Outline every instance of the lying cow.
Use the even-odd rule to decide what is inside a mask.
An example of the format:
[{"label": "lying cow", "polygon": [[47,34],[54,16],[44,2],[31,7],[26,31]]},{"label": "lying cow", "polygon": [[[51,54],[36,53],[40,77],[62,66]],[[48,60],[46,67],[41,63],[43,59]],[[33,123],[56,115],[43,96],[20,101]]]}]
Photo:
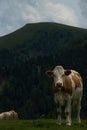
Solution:
[{"label": "lying cow", "polygon": [[79,124],[81,121],[80,117],[81,103],[82,96],[83,90],[83,84],[82,79],[79,73],[73,70],[66,70],[61,66],[57,66],[52,70],[45,71],[47,72],[45,73],[49,76],[54,78],[53,86],[54,100],[57,106],[58,120],[58,124],[61,125],[61,108],[64,104],[65,106],[65,111],[66,121],[66,125],[71,125],[71,104],[75,104],[76,106],[77,116],[77,120]]},{"label": "lying cow", "polygon": [[6,112],[4,112],[0,113],[0,119],[18,119],[18,113],[13,110],[10,111]]},{"label": "lying cow", "polygon": [[11,114],[11,118],[14,119],[18,119],[18,113],[13,110],[10,111]]}]

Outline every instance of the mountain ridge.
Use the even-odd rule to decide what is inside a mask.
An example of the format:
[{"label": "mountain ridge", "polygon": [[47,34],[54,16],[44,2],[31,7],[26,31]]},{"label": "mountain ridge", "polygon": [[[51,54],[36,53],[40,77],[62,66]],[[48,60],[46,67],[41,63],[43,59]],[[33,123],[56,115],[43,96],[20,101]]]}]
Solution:
[{"label": "mountain ridge", "polygon": [[55,30],[59,30],[64,31],[64,30],[68,31],[72,31],[76,33],[77,31],[77,33],[79,32],[83,33],[87,33],[87,29],[77,28],[79,27],[74,27],[62,24],[47,22],[43,23],[39,23],[27,24],[15,31],[7,35],[0,37],[0,48],[12,48],[18,44],[20,44],[28,40],[32,40],[34,38],[34,34],[38,32],[39,31],[43,31],[41,32],[45,31],[49,31],[47,32],[51,31],[50,32]]}]

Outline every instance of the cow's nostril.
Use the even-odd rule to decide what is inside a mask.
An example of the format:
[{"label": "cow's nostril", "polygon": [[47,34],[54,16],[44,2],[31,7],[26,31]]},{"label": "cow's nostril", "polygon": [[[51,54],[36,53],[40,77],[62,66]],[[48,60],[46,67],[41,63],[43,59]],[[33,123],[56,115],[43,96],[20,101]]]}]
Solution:
[{"label": "cow's nostril", "polygon": [[55,85],[58,87],[62,87],[62,82],[61,84],[60,82]]}]

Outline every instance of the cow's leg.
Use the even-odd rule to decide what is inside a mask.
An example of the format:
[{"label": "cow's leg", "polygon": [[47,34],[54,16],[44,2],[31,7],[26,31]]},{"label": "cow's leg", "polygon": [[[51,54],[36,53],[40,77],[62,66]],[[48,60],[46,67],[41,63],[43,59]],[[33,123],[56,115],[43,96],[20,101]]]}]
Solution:
[{"label": "cow's leg", "polygon": [[66,121],[66,125],[71,126],[71,101],[70,97],[69,97],[66,103],[65,111]]},{"label": "cow's leg", "polygon": [[57,105],[57,112],[58,116],[57,123],[59,125],[61,125],[61,107],[58,103]]},{"label": "cow's leg", "polygon": [[59,99],[59,94],[57,93],[55,94],[54,95],[54,100],[56,104],[57,108],[57,112],[58,116],[57,123],[59,125],[61,125],[61,105]]},{"label": "cow's leg", "polygon": [[81,123],[80,115],[81,105],[81,98],[77,100],[76,108],[77,110],[77,122],[80,123]]}]

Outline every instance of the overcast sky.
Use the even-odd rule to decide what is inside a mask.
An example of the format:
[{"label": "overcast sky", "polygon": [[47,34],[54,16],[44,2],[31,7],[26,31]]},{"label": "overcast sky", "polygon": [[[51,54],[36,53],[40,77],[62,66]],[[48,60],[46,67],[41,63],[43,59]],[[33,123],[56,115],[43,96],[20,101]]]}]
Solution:
[{"label": "overcast sky", "polygon": [[12,32],[18,29],[23,26],[27,23],[47,22],[53,22],[62,23],[68,25],[70,25],[78,27],[85,28],[87,29],[87,0],[0,0],[0,36],[2,36]]}]

